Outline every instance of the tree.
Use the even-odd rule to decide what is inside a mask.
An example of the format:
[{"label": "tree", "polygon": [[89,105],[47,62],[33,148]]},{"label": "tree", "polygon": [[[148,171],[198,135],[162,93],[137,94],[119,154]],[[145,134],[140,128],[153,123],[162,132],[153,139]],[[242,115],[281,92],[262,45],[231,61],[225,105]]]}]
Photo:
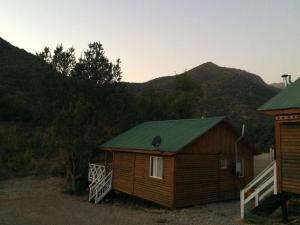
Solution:
[{"label": "tree", "polygon": [[38,53],[36,53],[36,56],[40,58],[42,60],[49,64],[51,64],[52,60],[51,52],[49,47],[46,46],[42,52]]},{"label": "tree", "polygon": [[54,54],[52,60],[52,64],[55,69],[61,74],[64,76],[69,76],[73,70],[76,64],[75,49],[72,47],[64,51],[62,44],[58,45],[54,51]]},{"label": "tree", "polygon": [[111,63],[105,55],[105,52],[100,42],[89,43],[89,48],[84,52],[83,57],[79,58],[79,61],[76,66],[72,74],[73,77],[83,80],[89,80],[98,85],[111,84],[121,81],[121,72],[120,65],[121,61],[118,58],[115,64]]},{"label": "tree", "polygon": [[61,151],[64,156],[67,180],[70,181],[70,189],[74,194],[78,191],[80,184],[78,184],[78,180],[85,175],[88,167],[88,163],[93,153],[93,149],[95,148],[95,140],[97,139],[96,132],[97,128],[94,123],[93,118],[90,117],[90,113],[91,115],[89,104],[79,99],[79,100],[69,104],[67,108],[61,111],[53,123],[52,131],[53,131],[56,138],[56,147]]},{"label": "tree", "polygon": [[52,55],[49,47],[45,47],[43,51],[40,53],[36,53],[36,57],[37,56],[42,60],[49,64],[60,74],[64,76],[69,76],[73,70],[76,64],[76,62],[75,49],[72,47],[66,50],[65,51],[62,45],[63,44],[58,44],[54,51],[53,57]]},{"label": "tree", "polygon": [[121,78],[120,59],[115,64],[109,61],[105,54],[103,47],[99,42],[89,43],[88,48],[78,60],[76,60],[74,47],[64,51],[62,44],[57,46],[52,56],[47,46],[42,53],[37,54],[40,58],[49,64],[60,74],[65,78],[62,88],[64,91],[60,97],[61,102],[57,103],[62,107],[58,111],[56,117],[53,121],[51,129],[56,140],[55,147],[59,149],[65,157],[65,165],[67,178],[70,182],[70,188],[72,192],[77,192],[80,185],[78,181],[87,175],[88,163],[92,155],[101,136],[105,136],[105,129],[111,125],[108,124],[111,119],[111,111],[120,102],[113,99],[121,96],[116,94],[116,90]]}]

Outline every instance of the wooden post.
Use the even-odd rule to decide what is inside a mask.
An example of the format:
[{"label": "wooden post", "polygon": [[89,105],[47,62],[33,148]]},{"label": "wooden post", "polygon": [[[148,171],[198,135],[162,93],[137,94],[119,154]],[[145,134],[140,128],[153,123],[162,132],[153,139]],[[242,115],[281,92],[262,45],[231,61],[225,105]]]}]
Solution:
[{"label": "wooden post", "polygon": [[286,201],[287,203],[285,195],[283,192],[281,195],[281,201],[282,215],[282,219],[283,223],[288,223],[288,213],[287,206]]},{"label": "wooden post", "polygon": [[241,219],[244,219],[245,211],[244,212],[245,208],[244,200],[245,196],[244,198],[245,194],[243,189],[240,193],[240,205],[241,215]]},{"label": "wooden post", "polygon": [[258,193],[255,197],[255,206],[256,208],[259,204],[259,198]]},{"label": "wooden post", "polygon": [[282,192],[282,187],[281,170],[281,134],[280,129],[281,131],[281,126],[279,122],[277,121],[276,120],[275,127],[275,132],[276,146],[275,150],[276,150],[276,167],[277,188],[277,192]]},{"label": "wooden post", "polygon": [[107,163],[108,158],[108,154],[106,150],[105,153],[105,175],[107,175],[107,167],[108,161]]},{"label": "wooden post", "polygon": [[274,170],[273,174],[274,178],[274,190],[273,194],[276,195],[277,195],[278,191],[277,186],[278,185],[277,180],[277,164],[275,160]]},{"label": "wooden post", "polygon": [[221,188],[220,173],[221,168],[220,170],[220,168],[221,164],[220,166],[221,156],[219,152],[218,156],[217,171],[217,178],[218,176],[217,181],[217,185],[216,183],[217,187],[217,191],[218,201],[221,201],[222,196],[221,196],[220,192],[221,194]]}]

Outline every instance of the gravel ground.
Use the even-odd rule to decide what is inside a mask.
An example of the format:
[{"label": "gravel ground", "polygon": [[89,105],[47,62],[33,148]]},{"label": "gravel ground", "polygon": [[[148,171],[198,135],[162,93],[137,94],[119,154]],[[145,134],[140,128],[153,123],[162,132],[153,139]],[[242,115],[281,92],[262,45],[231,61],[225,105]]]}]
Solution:
[{"label": "gravel ground", "polygon": [[162,209],[150,208],[143,206],[138,207],[123,203],[118,202],[112,203],[95,204],[87,203],[87,196],[75,197],[63,193],[64,180],[57,178],[40,179],[31,177],[2,181],[0,183],[0,224],[3,225],[126,225],[143,225],[162,224],[185,225],[237,225],[242,223],[239,220],[239,202],[234,202],[218,203],[172,211]]}]

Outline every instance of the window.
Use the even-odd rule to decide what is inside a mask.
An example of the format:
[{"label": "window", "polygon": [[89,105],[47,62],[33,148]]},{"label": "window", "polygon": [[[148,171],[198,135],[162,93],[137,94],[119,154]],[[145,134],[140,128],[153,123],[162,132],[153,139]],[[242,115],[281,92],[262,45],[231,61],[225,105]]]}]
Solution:
[{"label": "window", "polygon": [[160,157],[151,156],[150,159],[150,177],[152,177],[162,179],[163,175],[163,159],[164,158]]},{"label": "window", "polygon": [[220,162],[220,169],[227,169],[227,159],[221,159]]},{"label": "window", "polygon": [[244,177],[244,160],[238,160],[236,163],[236,175],[239,177]]}]

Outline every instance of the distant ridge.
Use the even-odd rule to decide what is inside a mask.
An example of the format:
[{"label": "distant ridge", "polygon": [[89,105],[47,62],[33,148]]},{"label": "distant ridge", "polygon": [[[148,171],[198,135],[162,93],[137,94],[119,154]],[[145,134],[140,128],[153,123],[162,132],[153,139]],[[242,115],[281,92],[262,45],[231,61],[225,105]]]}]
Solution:
[{"label": "distant ridge", "polygon": [[271,83],[270,85],[277,88],[282,89],[284,88],[284,83],[280,82],[281,83]]},{"label": "distant ridge", "polygon": [[[253,143],[260,144],[259,147],[263,149],[272,144],[272,128],[273,124],[270,118],[265,117],[256,109],[267,101],[281,90],[265,83],[261,77],[243,70],[232,68],[222,67],[212,62],[206,62],[181,74],[161,77],[142,83],[123,83],[130,94],[140,96],[146,96],[152,101],[160,101],[160,97],[171,96],[175,102],[184,99],[191,107],[190,117],[208,117],[225,115],[238,128],[245,122],[247,133]],[[36,118],[36,115],[31,115],[31,110],[39,106],[39,102],[46,101],[47,95],[54,96],[59,96],[56,89],[61,83],[59,76],[53,76],[54,71],[50,66],[41,61],[38,57],[12,45],[0,37],[0,114],[2,109],[12,108],[11,110],[18,109],[15,115],[7,119],[14,120],[26,114]],[[55,113],[51,111],[53,107],[49,104],[49,108],[44,110],[46,114]],[[164,111],[164,105],[163,101],[157,106]],[[3,111],[3,118],[6,114]],[[166,108],[164,112],[169,112]],[[169,101],[167,97],[165,101]],[[23,105],[27,107],[22,108]]]},{"label": "distant ridge", "polygon": [[266,89],[271,89],[277,91],[277,87],[274,87],[265,83],[263,79],[259,76],[255,74],[248,72],[244,70],[232,68],[222,67],[212,62],[207,62],[182,73],[177,75],[165,76],[159,77],[149,81],[142,83],[127,83],[125,82],[128,86],[133,87],[138,89],[143,88],[165,88],[169,89],[173,82],[175,78],[180,76],[185,75],[196,81],[202,82],[211,81],[218,79],[233,79],[237,78],[241,79],[245,79],[245,81],[249,81],[256,84],[261,85],[266,87]]},{"label": "distant ridge", "polygon": [[250,138],[253,142],[262,144],[260,148],[267,148],[263,145],[271,145],[273,139],[271,132],[273,124],[272,121],[261,113],[257,111],[258,107],[266,102],[272,97],[278,93],[280,89],[266,84],[260,76],[239,69],[222,67],[212,62],[207,62],[178,75],[161,77],[142,83],[125,83],[130,92],[135,94],[140,93],[160,93],[164,96],[178,91],[178,84],[186,82],[193,86],[193,90],[185,89],[184,93],[190,95],[196,95],[196,100],[191,100],[193,105],[193,117],[199,117],[203,116],[207,117],[225,115],[239,128],[242,123],[246,123],[247,131]]},{"label": "distant ridge", "polygon": [[11,44],[0,37],[0,48],[12,48],[15,47],[11,45]]},{"label": "distant ridge", "polygon": [[[12,45],[0,37],[0,117],[9,120],[17,120],[24,117],[29,117],[29,115],[35,117],[31,112],[44,97],[45,93],[53,89],[53,91],[58,84],[58,79],[53,75],[54,71],[50,66],[43,62],[36,56]],[[44,93],[38,93],[42,91]]]},{"label": "distant ridge", "polygon": [[16,93],[23,94],[25,97],[25,92],[28,90],[32,90],[31,83],[35,81],[36,79],[44,76],[51,71],[49,66],[42,62],[34,55],[16,47],[11,44],[0,37],[0,84],[0,88],[2,88],[6,91],[16,90]]}]

